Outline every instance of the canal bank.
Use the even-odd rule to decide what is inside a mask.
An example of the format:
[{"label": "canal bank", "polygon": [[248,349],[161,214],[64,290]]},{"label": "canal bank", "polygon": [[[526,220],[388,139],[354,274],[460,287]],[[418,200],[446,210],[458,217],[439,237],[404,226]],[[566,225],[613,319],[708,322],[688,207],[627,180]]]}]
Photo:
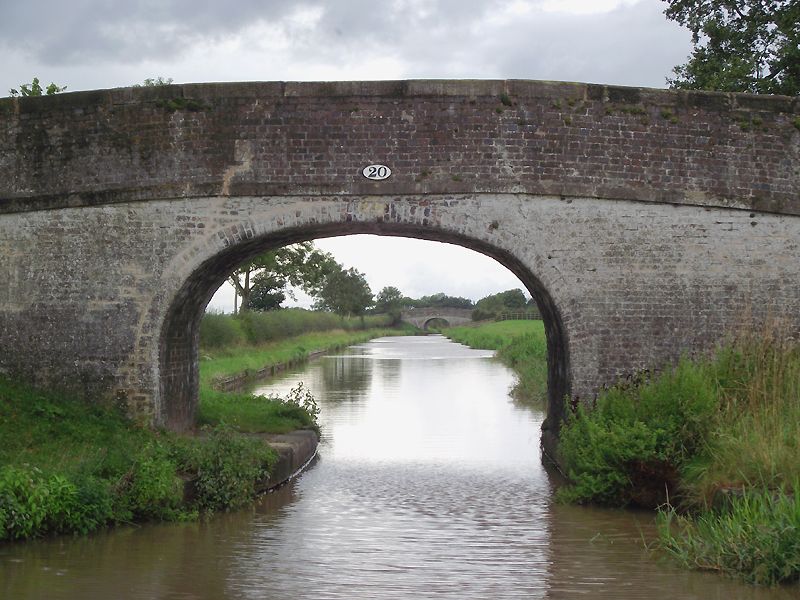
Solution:
[{"label": "canal bank", "polygon": [[[686,567],[704,569],[767,585],[782,583],[797,585],[800,578],[800,458],[796,450],[800,433],[800,346],[790,333],[773,324],[757,332],[745,329],[710,356],[680,362],[657,373],[644,373],[602,392],[591,407],[579,406],[562,427],[557,458],[570,480],[556,495],[563,502],[657,509],[660,547]],[[535,348],[536,341],[524,334],[525,322],[488,324],[445,331],[453,338],[475,347],[493,348],[522,378],[542,368],[527,356],[523,347]]]},{"label": "canal bank", "polygon": [[728,600],[786,600],[795,596],[781,589],[755,588],[733,581],[685,571],[653,558],[641,541],[655,538],[652,514],[557,504],[552,500],[553,484],[540,462],[537,438],[544,412],[507,398],[515,375],[486,351],[469,349],[438,336],[376,339],[312,361],[274,377],[254,391],[282,397],[302,380],[320,401],[320,458],[301,476],[243,508],[196,522],[155,524],[100,533],[84,538],[63,537],[0,546],[0,596],[31,599],[148,598],[349,598],[569,598],[583,596],[629,600],[669,597],[678,600],[724,597]]}]

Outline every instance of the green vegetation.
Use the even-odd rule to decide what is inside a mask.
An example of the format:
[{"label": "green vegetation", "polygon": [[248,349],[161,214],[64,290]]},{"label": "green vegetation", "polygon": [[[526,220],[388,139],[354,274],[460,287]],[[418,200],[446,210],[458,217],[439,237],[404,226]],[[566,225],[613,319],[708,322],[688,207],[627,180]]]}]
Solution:
[{"label": "green vegetation", "polygon": [[20,85],[18,90],[13,88],[9,90],[9,96],[16,97],[20,96],[25,97],[48,95],[53,95],[65,91],[68,86],[60,86],[52,82],[44,88],[41,85],[40,80],[35,76],[30,84],[24,84]]},{"label": "green vegetation", "polygon": [[294,308],[262,312],[246,312],[235,316],[211,313],[204,315],[200,328],[200,345],[202,351],[234,346],[259,345],[309,333],[336,330],[352,331],[383,327],[390,325],[391,317],[383,315],[368,316],[363,319],[343,318],[329,312],[309,311],[304,309]]},{"label": "green vegetation", "polygon": [[800,579],[800,504],[796,501],[800,458],[800,346],[772,332],[761,336],[743,335],[719,350],[713,358],[694,361],[685,360],[658,375],[625,382],[601,394],[592,410],[578,408],[562,429],[559,453],[572,484],[558,493],[563,500],[655,506],[668,501],[676,507],[662,505],[661,545],[689,566],[738,574],[758,584]]},{"label": "green vegetation", "polygon": [[707,511],[695,516],[682,516],[673,507],[660,511],[658,519],[661,547],[686,567],[720,572],[732,576],[739,576],[752,583],[766,585],[800,581],[800,492],[800,481],[795,480],[790,487],[776,490],[746,490],[724,510]]},{"label": "green vegetation", "polygon": [[196,518],[199,514],[240,507],[254,498],[257,483],[265,479],[276,458],[275,453],[261,440],[243,436],[225,427],[214,428],[197,437],[184,437],[135,427],[116,408],[91,404],[56,393],[46,393],[0,378],[0,437],[3,441],[0,451],[0,539],[12,540],[58,533],[84,534],[113,524],[158,520],[178,520]]},{"label": "green vegetation", "polygon": [[[527,313],[532,313],[538,316],[538,310],[534,299],[527,299],[522,290],[518,289],[512,289],[487,296],[479,300],[475,305],[472,317],[474,321],[497,319],[504,315]],[[521,318],[518,314],[517,318]]]},{"label": "green vegetation", "polygon": [[546,396],[547,384],[547,345],[542,321],[526,320],[508,320],[499,322],[485,323],[475,326],[450,328],[444,331],[449,338],[471,347],[497,350],[497,356],[506,364],[516,371],[519,379],[512,394],[517,398],[524,401],[543,401]]},{"label": "green vegetation", "polygon": [[694,48],[688,62],[674,68],[675,78],[667,80],[671,87],[681,89],[701,89],[771,94],[800,95],[800,28],[796,27],[800,19],[800,4],[795,0],[775,0],[767,3],[762,0],[665,0],[669,6],[665,11],[667,18],[691,29]]}]

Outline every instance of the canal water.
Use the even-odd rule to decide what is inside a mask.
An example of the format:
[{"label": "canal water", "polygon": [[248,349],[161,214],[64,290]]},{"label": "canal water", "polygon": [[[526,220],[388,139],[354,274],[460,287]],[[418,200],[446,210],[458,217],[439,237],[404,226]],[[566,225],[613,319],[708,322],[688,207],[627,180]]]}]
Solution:
[{"label": "canal water", "polygon": [[0,545],[0,597],[12,599],[147,599],[505,598],[722,599],[728,600],[796,598],[797,589],[760,589],[709,574],[681,570],[645,549],[654,536],[652,514],[559,505],[553,502],[554,484],[541,465],[538,444],[543,412],[516,404],[507,396],[515,376],[487,351],[469,349],[440,336],[380,338],[319,359],[258,387],[259,393],[284,395],[302,380],[320,401],[323,436],[317,461],[301,476],[244,511],[217,516],[205,522],[124,528],[85,538],[66,538]]}]

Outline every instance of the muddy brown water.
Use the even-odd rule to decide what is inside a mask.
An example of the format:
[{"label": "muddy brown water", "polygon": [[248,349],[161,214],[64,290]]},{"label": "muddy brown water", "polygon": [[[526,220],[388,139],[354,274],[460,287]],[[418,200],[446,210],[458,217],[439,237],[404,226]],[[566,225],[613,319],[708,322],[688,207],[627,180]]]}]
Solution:
[{"label": "muddy brown water", "polygon": [[320,401],[323,433],[319,459],[301,477],[247,509],[198,523],[127,527],[83,538],[61,538],[0,546],[0,597],[11,599],[116,599],[475,598],[754,599],[798,598],[798,588],[760,589],[713,575],[682,570],[644,548],[654,538],[653,514],[560,505],[553,502],[554,483],[541,465],[538,444],[543,412],[516,404],[507,395],[515,376],[487,351],[467,349],[440,336],[380,338],[310,363],[258,387],[258,392],[282,395],[302,379]]}]

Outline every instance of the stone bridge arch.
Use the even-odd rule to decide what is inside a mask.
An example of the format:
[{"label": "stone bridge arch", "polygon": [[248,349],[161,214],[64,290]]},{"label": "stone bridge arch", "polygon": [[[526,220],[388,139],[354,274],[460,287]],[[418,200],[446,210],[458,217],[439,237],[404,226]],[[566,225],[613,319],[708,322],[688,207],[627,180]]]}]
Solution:
[{"label": "stone bridge arch", "polygon": [[[569,341],[563,325],[562,311],[570,311],[570,300],[554,298],[550,290],[566,290],[566,281],[547,273],[541,278],[532,270],[537,261],[535,249],[512,243],[522,233],[508,231],[508,240],[503,242],[493,238],[491,225],[507,207],[508,198],[494,200],[452,196],[442,199],[415,197],[386,199],[378,198],[343,199],[339,198],[272,198],[268,204],[260,198],[221,198],[208,201],[201,212],[207,216],[203,227],[191,226],[196,233],[192,244],[168,263],[160,279],[165,286],[162,293],[156,296],[147,313],[154,316],[153,329],[159,331],[157,371],[157,390],[151,418],[157,424],[179,430],[191,427],[194,421],[199,389],[198,355],[199,325],[204,309],[214,292],[236,266],[266,250],[296,242],[333,236],[363,233],[408,237],[456,244],[490,256],[511,270],[541,302],[548,343],[549,386],[554,423],[560,420],[562,404],[559,400],[571,392]],[[467,319],[471,311],[457,311],[455,318]],[[186,215],[199,207],[195,199],[187,209]],[[375,215],[394,214],[396,218],[388,221]],[[172,214],[174,222],[185,222],[179,214]],[[424,321],[439,315],[442,311],[433,311]],[[463,226],[468,214],[471,225]]]},{"label": "stone bridge arch", "polygon": [[[660,367],[686,353],[705,352],[740,324],[742,314],[784,316],[792,329],[800,329],[800,129],[800,103],[794,98],[641,89],[599,85],[520,81],[390,81],[372,82],[205,84],[71,93],[49,97],[0,99],[0,372],[51,387],[75,390],[90,398],[122,402],[142,422],[181,429],[191,425],[196,404],[196,345],[199,314],[228,269],[260,251],[294,241],[351,233],[402,235],[459,244],[493,257],[513,271],[539,301],[548,336],[550,425],[557,428],[565,393],[589,401],[600,388],[635,370]],[[374,163],[392,168],[389,179],[369,180],[361,172]]]},{"label": "stone bridge arch", "polygon": [[412,308],[401,311],[401,321],[408,323],[420,329],[427,329],[431,321],[438,319],[446,321],[449,326],[456,326],[466,324],[472,322],[472,309],[462,309],[450,307],[430,307],[428,308]]}]

